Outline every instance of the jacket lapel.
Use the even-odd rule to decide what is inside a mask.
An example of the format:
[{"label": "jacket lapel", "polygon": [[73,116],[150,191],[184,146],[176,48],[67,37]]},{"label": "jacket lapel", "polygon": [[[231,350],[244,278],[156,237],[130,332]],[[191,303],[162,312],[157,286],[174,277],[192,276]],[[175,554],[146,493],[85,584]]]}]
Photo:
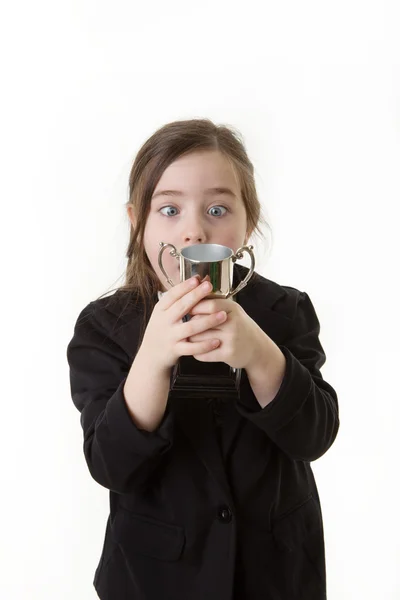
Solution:
[{"label": "jacket lapel", "polygon": [[[260,280],[256,280],[253,275],[246,287],[237,294],[236,300],[245,311],[274,342],[278,344],[282,342],[286,337],[290,330],[291,322],[291,318],[276,309],[277,302],[287,294],[283,287],[270,280],[262,277]],[[234,272],[234,285],[244,278],[248,270],[247,268],[236,264]]]}]

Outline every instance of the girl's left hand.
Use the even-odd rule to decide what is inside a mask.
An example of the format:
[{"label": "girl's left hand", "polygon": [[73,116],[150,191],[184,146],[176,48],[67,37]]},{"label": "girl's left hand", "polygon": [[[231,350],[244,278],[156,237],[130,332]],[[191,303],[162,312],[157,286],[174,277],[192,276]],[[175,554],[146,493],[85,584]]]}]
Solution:
[{"label": "girl's left hand", "polygon": [[220,345],[215,349],[203,354],[193,355],[196,359],[202,362],[224,362],[233,368],[246,368],[249,364],[253,364],[260,353],[262,347],[268,337],[236,301],[229,299],[204,299],[197,303],[190,312],[193,319],[202,318],[207,315],[221,311],[226,311],[226,318],[218,326],[188,338],[188,342],[197,342],[216,338],[220,340]]}]

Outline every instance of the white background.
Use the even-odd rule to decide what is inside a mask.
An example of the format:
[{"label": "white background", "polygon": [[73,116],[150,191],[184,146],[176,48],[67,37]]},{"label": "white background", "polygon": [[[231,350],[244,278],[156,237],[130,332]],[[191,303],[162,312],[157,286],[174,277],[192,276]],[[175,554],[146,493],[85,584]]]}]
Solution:
[{"label": "white background", "polygon": [[129,227],[123,204],[127,201],[129,171],[139,146],[160,126],[175,119],[204,117],[239,128],[255,167],[258,191],[273,231],[273,246],[257,246],[258,271],[281,284],[307,291],[321,321],[320,338],[328,359],[321,372],[339,394],[341,426],[336,442],[324,457],[313,463],[324,516],[329,600],[394,600],[400,596],[399,460],[399,247],[394,236],[398,235],[400,132],[400,14],[398,2],[378,0],[248,2],[153,2],[76,0],[53,2],[19,2],[1,12],[1,223],[2,277],[1,477],[0,596],[9,600],[89,600],[97,597],[91,583],[101,553],[108,510],[108,492],[92,480],[83,457],[80,415],[71,401],[66,350],[78,313],[86,304],[123,280]]}]

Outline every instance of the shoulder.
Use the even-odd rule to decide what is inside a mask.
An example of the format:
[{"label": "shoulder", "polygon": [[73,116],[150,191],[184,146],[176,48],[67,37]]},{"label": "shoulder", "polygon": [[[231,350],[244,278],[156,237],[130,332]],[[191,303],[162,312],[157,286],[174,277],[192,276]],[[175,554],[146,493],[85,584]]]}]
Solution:
[{"label": "shoulder", "polygon": [[97,298],[89,302],[79,313],[76,321],[75,330],[81,332],[96,330],[104,335],[112,337],[124,330],[126,324],[134,325],[142,323],[144,312],[144,304],[134,293],[124,290],[119,289],[110,295]]},{"label": "shoulder", "polygon": [[89,347],[94,355],[99,352],[108,354],[110,360],[118,359],[119,364],[131,361],[137,351],[140,340],[140,334],[144,323],[142,306],[130,293],[117,291],[110,296],[94,299],[81,309],[78,315],[74,326],[72,338],[68,346],[68,355],[73,361],[75,356],[84,350],[86,356]]}]

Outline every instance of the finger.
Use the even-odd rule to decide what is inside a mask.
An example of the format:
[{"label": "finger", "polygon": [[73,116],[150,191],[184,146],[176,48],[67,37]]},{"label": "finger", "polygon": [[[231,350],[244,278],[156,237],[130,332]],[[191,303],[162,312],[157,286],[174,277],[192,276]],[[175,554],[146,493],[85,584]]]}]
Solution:
[{"label": "finger", "polygon": [[188,336],[187,341],[193,343],[206,340],[209,339],[213,339],[217,337],[218,337],[218,333],[219,329],[212,328],[202,333],[197,334],[189,337]]},{"label": "finger", "polygon": [[233,311],[235,307],[233,306],[234,302],[230,300],[215,298],[208,298],[202,300],[191,309],[190,313],[191,315],[204,314],[208,314],[217,312],[223,310],[229,313]]},{"label": "finger", "polygon": [[186,356],[203,355],[208,353],[216,349],[220,344],[220,340],[215,338],[213,339],[195,343],[192,343],[184,341],[179,342],[177,346],[178,352],[180,356]]},{"label": "finger", "polygon": [[196,319],[192,319],[185,323],[177,323],[176,327],[177,335],[178,340],[186,339],[190,337],[198,334],[213,328],[217,326],[225,321],[227,317],[226,313],[223,310],[218,313],[214,313],[210,315],[201,316],[200,318]]},{"label": "finger", "polygon": [[199,276],[195,276],[176,285],[175,285],[166,292],[163,295],[159,301],[158,304],[161,309],[166,310],[170,308],[174,303],[199,285],[200,280]]},{"label": "finger", "polygon": [[175,322],[181,321],[184,316],[188,314],[193,307],[201,300],[210,293],[212,287],[209,282],[204,282],[188,292],[173,303],[168,309],[171,316],[171,320]]},{"label": "finger", "polygon": [[226,318],[224,322],[217,323],[212,327],[201,332],[190,336],[186,338],[187,341],[194,342],[202,341],[208,339],[216,337],[222,341],[222,337],[221,337],[224,333],[224,325],[226,322]]},{"label": "finger", "polygon": [[200,362],[222,362],[221,360],[220,351],[220,344],[215,348],[213,348],[207,352],[193,354],[193,357]]}]

